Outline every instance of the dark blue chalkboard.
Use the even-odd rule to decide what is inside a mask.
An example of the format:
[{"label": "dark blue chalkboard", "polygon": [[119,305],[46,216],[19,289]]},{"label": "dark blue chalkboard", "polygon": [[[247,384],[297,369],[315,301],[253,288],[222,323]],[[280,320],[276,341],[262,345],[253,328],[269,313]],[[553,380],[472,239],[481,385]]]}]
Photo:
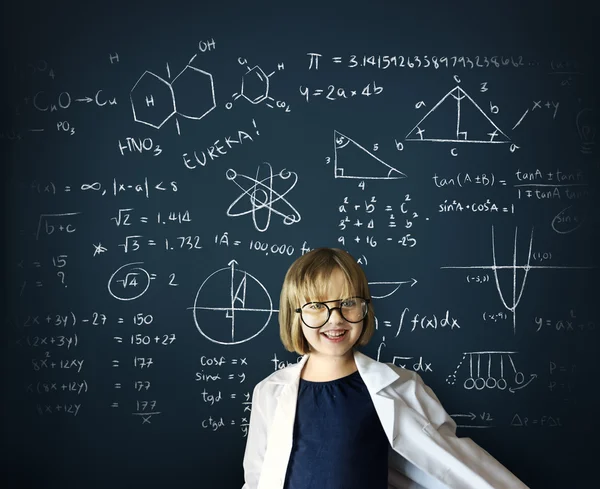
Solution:
[{"label": "dark blue chalkboard", "polygon": [[532,488],[588,488],[595,479],[598,399],[599,197],[597,15],[580,1],[559,8],[547,2],[338,2],[254,2],[74,2],[2,5],[2,125],[0,132],[3,179],[2,478],[10,488],[239,488],[243,483],[242,463],[253,386],[272,371],[298,359],[281,346],[278,333],[279,290],[287,267],[306,251],[323,245],[346,248],[362,265],[370,282],[378,328],[365,354],[419,371],[457,422],[459,435],[473,438]]}]

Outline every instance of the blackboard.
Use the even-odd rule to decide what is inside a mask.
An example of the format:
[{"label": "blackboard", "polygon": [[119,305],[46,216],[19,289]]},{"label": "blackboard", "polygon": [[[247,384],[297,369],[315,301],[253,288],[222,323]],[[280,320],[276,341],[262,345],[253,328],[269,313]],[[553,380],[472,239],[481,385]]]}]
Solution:
[{"label": "blackboard", "polygon": [[599,200],[597,15],[582,2],[558,7],[539,2],[325,2],[255,2],[93,2],[3,5],[2,117],[3,225],[2,473],[11,488],[237,488],[243,484],[242,461],[254,385],[268,374],[299,359],[280,345],[277,318],[280,288],[288,266],[306,251],[323,245],[345,248],[361,263],[370,282],[378,329],[363,353],[419,372],[457,422],[459,435],[472,437],[532,488],[587,487],[595,479],[598,399],[598,305]]}]

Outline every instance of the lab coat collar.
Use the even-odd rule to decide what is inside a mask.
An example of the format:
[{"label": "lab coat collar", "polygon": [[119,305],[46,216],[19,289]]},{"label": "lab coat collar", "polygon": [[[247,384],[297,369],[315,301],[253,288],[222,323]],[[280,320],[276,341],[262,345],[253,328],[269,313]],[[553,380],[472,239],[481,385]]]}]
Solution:
[{"label": "lab coat collar", "polygon": [[[354,357],[358,370],[370,393],[375,394],[397,380],[400,376],[397,372],[388,365],[374,360],[355,349],[354,352]],[[284,384],[288,385],[299,382],[300,374],[310,355],[306,354],[295,364],[291,365],[272,374],[268,380],[269,383]]]}]

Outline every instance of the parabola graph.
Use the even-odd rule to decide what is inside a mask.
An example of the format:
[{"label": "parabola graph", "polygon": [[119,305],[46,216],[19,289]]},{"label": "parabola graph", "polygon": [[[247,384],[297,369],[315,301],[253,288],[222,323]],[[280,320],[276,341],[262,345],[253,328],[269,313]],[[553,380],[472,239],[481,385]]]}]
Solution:
[{"label": "parabola graph", "polygon": [[[533,226],[531,231],[525,265],[518,265],[517,256],[517,242],[518,228],[515,227],[513,246],[513,257],[512,264],[506,265],[499,265],[497,261],[494,228],[492,225],[491,230],[491,245],[492,265],[450,266],[444,266],[439,268],[446,269],[472,269],[491,270],[492,272],[497,292],[504,307],[513,314],[513,332],[516,332],[516,310],[521,300],[530,271],[534,270],[555,269],[592,269],[595,267],[585,266],[575,266],[531,265],[531,260],[533,253]],[[504,269],[512,271],[511,297],[509,300],[501,289],[498,271]],[[520,269],[524,272],[521,284],[518,286],[517,273]]]}]

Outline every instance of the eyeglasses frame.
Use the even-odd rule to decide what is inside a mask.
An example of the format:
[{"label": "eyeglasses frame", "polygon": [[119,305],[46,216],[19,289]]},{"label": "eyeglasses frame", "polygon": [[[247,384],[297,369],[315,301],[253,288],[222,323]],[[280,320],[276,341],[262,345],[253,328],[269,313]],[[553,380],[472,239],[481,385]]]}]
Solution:
[{"label": "eyeglasses frame", "polygon": [[[309,328],[314,329],[318,329],[325,325],[329,320],[333,311],[337,309],[340,311],[340,314],[343,319],[348,322],[354,324],[358,323],[362,321],[367,317],[371,300],[360,296],[354,296],[342,299],[338,299],[326,301],[314,301],[308,302],[301,307],[295,309],[295,312],[300,314],[301,321]],[[334,307],[330,307],[326,304],[333,302],[342,302],[350,299],[360,299],[364,300],[366,304],[366,308],[364,316],[360,320],[356,321],[350,321],[346,319],[342,312],[341,306]],[[325,321],[319,326],[311,326],[307,324],[304,320],[301,312],[304,307],[310,304],[324,304],[328,311],[328,315]]]}]

